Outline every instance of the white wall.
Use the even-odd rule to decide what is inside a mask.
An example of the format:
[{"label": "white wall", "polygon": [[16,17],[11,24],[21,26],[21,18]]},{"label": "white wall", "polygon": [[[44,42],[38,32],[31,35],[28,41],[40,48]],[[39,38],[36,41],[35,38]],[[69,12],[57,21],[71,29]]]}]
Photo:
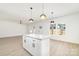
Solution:
[{"label": "white wall", "polygon": [[8,37],[12,36],[23,35],[25,32],[26,34],[26,26],[24,25],[13,22],[10,21],[0,20],[0,38],[3,37]]},{"label": "white wall", "polygon": [[60,35],[58,36],[58,40],[66,41],[75,43],[79,43],[79,13],[78,13],[68,16],[60,18],[56,20],[55,19],[56,23],[62,23],[66,24],[66,28],[65,35]]},{"label": "white wall", "polygon": [[[56,19],[54,19],[56,24],[61,23],[62,24],[66,24],[66,28],[65,35],[56,35],[55,34],[54,39],[64,41],[76,43],[79,43],[79,13],[75,13],[77,14],[71,14],[73,15],[66,16]],[[38,34],[47,34],[45,35],[49,34],[49,21],[40,21],[42,22],[33,23],[35,24],[30,24],[28,27],[28,33],[33,27],[34,25],[36,29],[34,30],[36,30],[35,33]],[[42,27],[43,25],[43,29],[39,29],[40,24]],[[53,36],[52,37],[53,39]]]}]

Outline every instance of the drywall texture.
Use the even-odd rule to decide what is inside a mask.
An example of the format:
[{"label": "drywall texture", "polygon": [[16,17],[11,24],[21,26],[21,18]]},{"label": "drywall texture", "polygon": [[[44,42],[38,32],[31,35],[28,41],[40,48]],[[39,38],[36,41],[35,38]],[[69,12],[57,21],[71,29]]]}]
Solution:
[{"label": "drywall texture", "polygon": [[13,22],[0,20],[0,38],[3,37],[13,36],[22,35],[26,33],[26,26],[24,25]]}]

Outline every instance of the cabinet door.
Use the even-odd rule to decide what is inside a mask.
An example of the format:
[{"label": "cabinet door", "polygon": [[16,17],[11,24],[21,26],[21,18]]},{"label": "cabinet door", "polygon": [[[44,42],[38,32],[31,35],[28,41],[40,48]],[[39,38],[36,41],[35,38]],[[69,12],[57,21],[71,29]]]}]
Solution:
[{"label": "cabinet door", "polygon": [[29,50],[29,39],[30,38],[26,37],[26,49]]},{"label": "cabinet door", "polygon": [[32,47],[31,49],[32,45],[31,47],[32,43],[32,38],[28,37],[26,37],[26,48],[31,54]]},{"label": "cabinet door", "polygon": [[33,48],[33,54],[39,56],[41,53],[41,46],[40,42],[41,44],[40,40],[36,39],[33,39],[32,50]]},{"label": "cabinet door", "polygon": [[35,51],[36,55],[40,56],[41,54],[41,40],[36,39],[35,46]]},{"label": "cabinet door", "polygon": [[28,41],[29,41],[28,43],[28,47],[30,51],[29,51],[33,56],[33,51],[32,53],[33,49],[32,45],[33,41],[33,38],[29,37]]},{"label": "cabinet door", "polygon": [[27,37],[23,40],[26,42],[25,45],[25,49],[29,51],[32,55],[38,56],[41,55],[41,41],[37,39],[29,37]]}]

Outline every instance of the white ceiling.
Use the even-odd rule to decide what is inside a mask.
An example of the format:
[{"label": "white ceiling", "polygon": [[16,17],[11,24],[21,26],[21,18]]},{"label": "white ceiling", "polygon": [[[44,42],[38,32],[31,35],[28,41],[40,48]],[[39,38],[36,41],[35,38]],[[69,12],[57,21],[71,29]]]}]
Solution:
[{"label": "white ceiling", "polygon": [[[25,22],[26,21],[27,23],[28,19],[32,18],[31,17],[31,13],[30,15],[31,12],[30,7],[33,7],[32,14],[34,20],[37,21],[35,20],[40,20],[40,14],[42,14],[42,4],[40,3],[1,3],[0,6],[0,20],[7,20],[14,21],[23,20]],[[44,11],[46,12],[44,12],[48,17],[49,19],[52,15],[51,14],[52,10],[54,12],[53,15],[55,17],[57,17],[70,14],[73,13],[78,13],[79,11],[79,4],[77,3],[45,3],[44,6]]]}]

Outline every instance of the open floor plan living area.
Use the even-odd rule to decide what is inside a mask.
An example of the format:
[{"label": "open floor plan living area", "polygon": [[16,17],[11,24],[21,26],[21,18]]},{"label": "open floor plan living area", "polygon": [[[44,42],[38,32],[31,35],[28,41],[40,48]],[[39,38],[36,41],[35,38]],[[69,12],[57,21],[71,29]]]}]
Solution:
[{"label": "open floor plan living area", "polygon": [[79,3],[0,3],[0,56],[79,56]]}]

